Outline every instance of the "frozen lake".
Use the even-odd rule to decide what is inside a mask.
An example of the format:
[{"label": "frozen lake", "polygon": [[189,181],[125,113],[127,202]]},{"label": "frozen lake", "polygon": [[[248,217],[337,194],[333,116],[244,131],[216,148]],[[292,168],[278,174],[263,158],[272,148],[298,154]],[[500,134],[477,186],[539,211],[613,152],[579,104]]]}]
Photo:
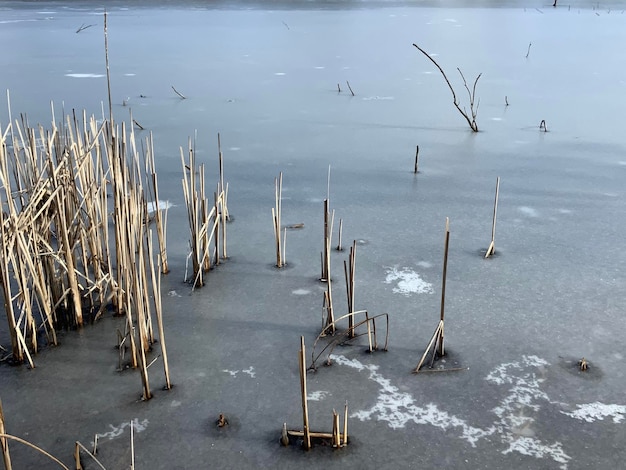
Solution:
[{"label": "frozen lake", "polygon": [[[159,364],[150,369],[155,398],[143,403],[138,372],[117,372],[116,330],[122,321],[111,317],[62,336],[62,345],[38,353],[34,370],[0,364],[0,391],[8,433],[30,440],[70,465],[75,440],[86,445],[99,434],[99,458],[108,469],[127,468],[130,462],[128,422],[136,422],[136,468],[469,468],[618,468],[626,458],[624,345],[626,285],[626,152],[623,111],[626,107],[626,19],[617,2],[530,3],[489,1],[472,8],[443,8],[434,0],[416,8],[401,2],[300,3],[293,10],[285,3],[217,4],[213,10],[191,2],[180,8],[166,2],[142,8],[113,3],[108,16],[113,111],[118,121],[132,117],[154,135],[161,199],[168,202],[168,253],[171,273],[163,278],[165,329],[174,389],[163,392]],[[0,89],[9,89],[13,118],[25,112],[31,124],[50,122],[50,101],[67,112],[74,108],[98,115],[107,97],[101,12],[83,2],[41,3],[0,2]],[[345,449],[281,447],[278,442],[283,421],[292,429],[302,428],[297,353],[303,334],[309,351],[320,330],[324,285],[319,282],[324,200],[330,164],[330,207],[342,222],[344,246],[357,239],[356,308],[390,315],[389,352],[364,353],[365,342],[337,349],[334,365],[308,374],[312,429],[330,431],[332,410],[350,406],[350,445]],[[217,181],[217,132],[221,134],[229,192],[228,260],[208,275],[206,286],[193,292],[183,280],[189,235],[181,183],[180,149],[195,134],[198,160],[207,164],[207,181]],[[446,343],[449,355],[437,365],[467,368],[456,372],[412,374],[439,320],[445,217],[451,228],[446,295]],[[411,43],[426,49],[447,73],[462,104],[469,106],[456,66],[472,84],[478,73],[478,133],[472,133],[452,103],[452,96],[438,70]],[[271,216],[276,175],[284,173],[283,223],[305,225],[287,233],[287,268],[276,270]],[[343,264],[349,253],[332,250],[332,273],[336,315],[346,310]],[[11,442],[13,468],[55,468],[31,450]],[[495,258],[482,258],[490,242],[495,178],[501,177]],[[221,431],[213,424],[220,412],[229,416],[230,426]],[[10,347],[6,322],[0,322],[0,346]],[[420,174],[412,173],[416,146],[420,146]],[[4,130],[9,116],[2,96],[0,122]],[[583,356],[590,362],[586,373],[575,366]],[[172,86],[188,97],[181,101]],[[549,132],[538,130],[543,119]]]}]

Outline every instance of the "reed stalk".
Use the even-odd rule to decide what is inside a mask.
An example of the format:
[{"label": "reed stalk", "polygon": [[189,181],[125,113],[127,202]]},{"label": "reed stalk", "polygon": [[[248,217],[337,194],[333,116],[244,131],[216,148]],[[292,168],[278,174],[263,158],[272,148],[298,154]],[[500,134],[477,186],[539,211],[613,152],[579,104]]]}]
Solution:
[{"label": "reed stalk", "polygon": [[[2,453],[5,470],[12,470],[12,467],[10,455],[8,443],[7,439],[4,437],[0,437],[0,449]],[[0,402],[0,435],[4,435],[6,431],[5,426],[5,422],[1,399]]]},{"label": "reed stalk", "polygon": [[299,354],[299,367],[300,375],[301,395],[303,419],[303,445],[306,451],[311,448],[311,439],[309,425],[308,407],[306,371],[306,351],[305,347],[304,336],[301,336],[301,346]]},{"label": "reed stalk", "polygon": [[494,201],[494,205],[492,222],[491,241],[484,258],[487,258],[495,254],[495,238],[496,228],[497,210],[499,195],[500,177],[497,177]]},{"label": "reed stalk", "polygon": [[272,214],[274,231],[276,255],[276,266],[281,269],[284,265],[283,257],[284,257],[283,247],[281,241],[281,232],[282,210],[282,185],[283,175],[281,171],[275,181],[275,205],[272,209]]}]

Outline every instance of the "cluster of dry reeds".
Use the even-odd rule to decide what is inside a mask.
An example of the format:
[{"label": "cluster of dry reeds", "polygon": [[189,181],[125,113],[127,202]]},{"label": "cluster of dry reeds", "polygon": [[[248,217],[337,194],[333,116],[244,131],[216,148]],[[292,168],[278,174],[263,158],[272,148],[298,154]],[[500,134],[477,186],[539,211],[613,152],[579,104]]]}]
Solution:
[{"label": "cluster of dry reeds", "polygon": [[221,140],[218,133],[219,179],[212,204],[206,195],[204,164],[196,166],[194,146],[190,138],[188,146],[188,161],[185,160],[184,151],[180,147],[181,160],[183,168],[183,189],[187,210],[191,237],[189,259],[191,259],[193,272],[192,277],[185,276],[185,280],[192,283],[193,289],[204,285],[204,273],[211,269],[212,263],[216,265],[220,263],[220,259],[227,258],[226,241],[226,224],[229,219],[227,203],[228,184],[224,185],[223,156],[221,149]]},{"label": "cluster of dry reeds", "polygon": [[[57,329],[83,326],[85,319],[96,320],[110,307],[127,319],[125,340],[130,344],[132,366],[142,365],[145,399],[150,397],[145,356],[154,341],[152,317],[156,313],[168,387],[169,381],[161,316],[160,272],[167,272],[165,237],[165,218],[159,206],[152,137],[148,137],[139,152],[133,129],[114,127],[108,120],[98,123],[94,117],[72,113],[57,123],[52,109],[52,129],[30,127],[25,117],[10,123],[0,133],[0,202],[0,272],[11,341],[13,362],[22,363],[25,359],[34,367],[31,352],[37,352],[42,331],[48,344],[57,344]],[[150,225],[153,214],[159,248],[153,249],[153,234]]]}]

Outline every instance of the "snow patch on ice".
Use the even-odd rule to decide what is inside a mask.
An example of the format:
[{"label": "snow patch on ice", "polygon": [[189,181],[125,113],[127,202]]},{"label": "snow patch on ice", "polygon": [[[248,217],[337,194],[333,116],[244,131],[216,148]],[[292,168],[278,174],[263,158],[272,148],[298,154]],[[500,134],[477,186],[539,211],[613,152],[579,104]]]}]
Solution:
[{"label": "snow patch on ice", "polygon": [[547,444],[533,437],[534,432],[531,427],[535,421],[535,416],[539,414],[541,402],[554,403],[540,387],[544,380],[545,368],[549,363],[545,360],[533,355],[524,355],[521,360],[502,364],[488,374],[486,380],[500,386],[508,386],[508,394],[493,411],[499,419],[494,423],[498,430],[502,443],[508,446],[502,453],[507,454],[513,452],[537,458],[549,458],[561,464],[561,468],[566,468],[571,457],[565,453],[560,442]]},{"label": "snow patch on ice", "polygon": [[294,291],[293,289],[292,294],[297,295],[306,295],[310,293],[311,293],[311,291],[307,289],[301,288],[295,290]]},{"label": "snow patch on ice", "polygon": [[533,208],[531,207],[525,206],[521,206],[519,207],[518,208],[518,212],[519,211],[526,216],[535,218],[539,216],[538,212]]},{"label": "snow patch on ice", "polygon": [[283,76],[287,74],[283,72],[277,72],[275,73],[273,74],[277,76]]},{"label": "snow patch on ice", "polygon": [[150,215],[154,214],[157,210],[157,209],[162,210],[164,210],[175,206],[168,201],[159,200],[156,204],[154,201],[149,201],[147,204],[148,215]]},{"label": "snow patch on ice", "polygon": [[30,22],[39,21],[36,19],[17,19],[13,20],[0,20],[0,24],[7,24],[25,22]]},{"label": "snow patch on ice", "polygon": [[310,392],[307,397],[308,400],[313,401],[320,401],[330,395],[330,392],[326,391],[313,391],[315,392]]},{"label": "snow patch on ice", "polygon": [[384,283],[390,284],[397,281],[396,287],[393,288],[393,292],[409,296],[408,295],[416,293],[420,294],[424,293],[431,294],[434,292],[432,285],[420,278],[419,274],[407,267],[400,268],[396,267],[387,268],[387,275]]},{"label": "snow patch on ice", "polygon": [[251,366],[247,369],[239,370],[234,370],[224,369],[221,371],[227,373],[232,377],[236,377],[239,372],[241,372],[248,375],[253,378],[254,378],[256,374],[254,371],[254,368],[255,367]]},{"label": "snow patch on ice", "polygon": [[588,422],[592,422],[606,418],[612,418],[614,423],[619,423],[624,420],[626,413],[626,406],[611,404],[605,404],[598,402],[576,405],[578,409],[572,412],[560,411],[564,414],[570,417]]},{"label": "snow patch on ice", "polygon": [[166,294],[170,297],[183,297],[179,294],[178,294],[176,290],[171,290]]},{"label": "snow patch on ice", "polygon": [[[553,400],[540,388],[547,374],[548,361],[534,355],[523,355],[520,360],[502,364],[493,369],[485,378],[488,382],[506,390],[505,396],[492,411],[497,417],[493,424],[486,428],[475,427],[462,418],[453,415],[431,403],[420,405],[410,393],[402,392],[380,373],[378,365],[364,364],[358,360],[346,358],[342,355],[330,355],[333,362],[368,374],[368,379],[380,386],[376,402],[371,408],[354,412],[350,415],[362,421],[371,420],[386,422],[391,429],[402,429],[409,423],[428,424],[447,432],[453,432],[474,447],[480,439],[492,436],[499,437],[504,449],[500,452],[507,454],[514,452],[539,459],[551,459],[562,469],[567,469],[571,457],[564,451],[562,442],[545,442],[535,437],[534,424],[536,419],[544,415],[542,404],[565,406],[565,404]],[[608,405],[597,402],[577,406],[578,410],[570,412],[561,411],[564,415],[588,422],[592,422],[609,418],[615,423],[622,423],[626,417],[626,406],[618,405]]]},{"label": "snow patch on ice", "polygon": [[101,74],[85,73],[68,73],[64,76],[75,78],[101,78],[105,76],[106,75]]},{"label": "snow patch on ice", "polygon": [[[126,428],[130,427],[130,422],[124,422],[117,426],[109,424],[111,430],[107,432],[101,433],[97,433],[98,439],[106,439],[110,440],[120,436],[124,433]],[[149,421],[146,419],[140,421],[136,418],[132,420],[133,426],[133,432],[138,433],[144,431],[147,427]]]},{"label": "snow patch on ice", "polygon": [[432,263],[425,261],[420,261],[416,264],[420,267],[425,268],[430,268],[433,266]]},{"label": "snow patch on ice", "polygon": [[376,100],[395,100],[395,97],[391,96],[371,96],[369,97],[365,97],[361,99],[365,101]]}]

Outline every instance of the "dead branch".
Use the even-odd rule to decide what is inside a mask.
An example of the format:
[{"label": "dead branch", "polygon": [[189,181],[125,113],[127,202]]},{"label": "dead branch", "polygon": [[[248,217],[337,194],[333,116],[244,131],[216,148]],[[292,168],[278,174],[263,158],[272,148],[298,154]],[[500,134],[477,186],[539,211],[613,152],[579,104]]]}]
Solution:
[{"label": "dead branch", "polygon": [[413,46],[419,50],[423,54],[435,65],[442,75],[448,86],[453,96],[453,104],[466,120],[473,132],[478,132],[478,127],[476,122],[476,118],[479,101],[474,108],[476,86],[478,81],[482,74],[479,74],[475,80],[471,92],[464,77],[460,69],[457,68],[464,82],[464,85],[469,95],[470,101],[470,107],[471,119],[466,110],[461,108],[455,92],[447,76],[439,64],[424,50],[414,43]]}]

